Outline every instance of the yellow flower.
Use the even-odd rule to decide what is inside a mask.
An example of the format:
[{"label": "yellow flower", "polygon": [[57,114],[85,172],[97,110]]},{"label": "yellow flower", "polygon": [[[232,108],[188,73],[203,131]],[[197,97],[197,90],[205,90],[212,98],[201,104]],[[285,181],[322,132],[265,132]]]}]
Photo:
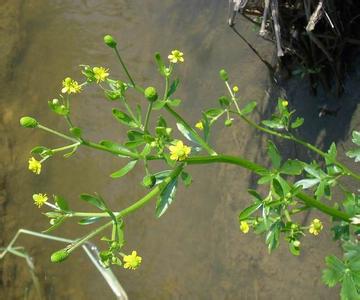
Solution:
[{"label": "yellow flower", "polygon": [[183,53],[178,50],[173,50],[169,56],[168,54],[168,58],[172,64],[173,63],[184,62]]},{"label": "yellow flower", "polygon": [[283,107],[287,107],[288,105],[288,101],[284,100],[281,102],[281,103]]},{"label": "yellow flower", "polygon": [[191,151],[191,147],[184,145],[182,141],[177,141],[175,145],[169,146],[170,154],[171,154],[170,157],[171,160],[181,161],[186,159],[189,155]]},{"label": "yellow flower", "polygon": [[249,232],[249,228],[250,228],[247,222],[245,221],[241,221],[240,224],[240,230],[245,234]]},{"label": "yellow flower", "polygon": [[236,85],[232,88],[234,93],[237,93],[239,90],[238,85],[237,87]]},{"label": "yellow flower", "polygon": [[323,229],[323,225],[321,221],[318,219],[314,219],[311,224],[309,228],[309,232],[314,235],[318,235],[321,231]]},{"label": "yellow flower", "polygon": [[36,160],[34,157],[31,157],[28,162],[29,162],[29,167],[28,165],[29,170],[33,172],[38,175],[41,173],[41,162]]},{"label": "yellow flower", "polygon": [[142,257],[138,256],[136,251],[132,251],[131,255],[125,255],[123,259],[124,264],[124,268],[126,269],[130,269],[134,270],[138,268],[140,265],[142,261]]},{"label": "yellow flower", "polygon": [[97,82],[98,83],[106,80],[106,76],[107,77],[109,76],[108,69],[106,69],[103,67],[94,67],[93,70],[94,76]]},{"label": "yellow flower", "polygon": [[38,194],[34,194],[33,196],[34,204],[40,208],[48,199],[47,195],[45,194],[40,193]]},{"label": "yellow flower", "polygon": [[64,79],[62,83],[63,87],[61,91],[63,92],[61,93],[65,93],[69,94],[73,93],[75,94],[80,92],[81,91],[81,87],[78,83],[78,82],[74,80],[69,77],[68,77]]},{"label": "yellow flower", "polygon": [[195,124],[195,127],[199,129],[199,130],[203,130],[204,128],[203,123],[201,120]]}]

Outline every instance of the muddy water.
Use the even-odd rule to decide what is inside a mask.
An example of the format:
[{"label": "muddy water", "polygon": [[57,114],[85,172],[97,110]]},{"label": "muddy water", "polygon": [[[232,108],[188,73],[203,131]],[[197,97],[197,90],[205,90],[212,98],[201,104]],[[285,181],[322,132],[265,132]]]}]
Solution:
[{"label": "muddy water", "polygon": [[[77,197],[81,193],[99,192],[114,209],[124,207],[145,193],[138,183],[143,174],[140,168],[122,180],[111,180],[108,175],[124,163],[107,155],[84,148],[68,160],[60,157],[47,161],[41,176],[35,176],[26,170],[29,150],[35,145],[61,146],[63,141],[40,132],[19,129],[18,116],[33,115],[43,122],[65,132],[67,126],[47,109],[47,100],[57,95],[64,77],[70,76],[80,80],[78,64],[102,65],[109,67],[113,76],[123,76],[114,56],[102,43],[103,34],[110,33],[115,36],[137,82],[161,87],[162,83],[154,70],[153,53],[159,51],[165,54],[176,47],[185,53],[185,62],[177,71],[182,80],[178,94],[185,104],[180,110],[192,123],[198,119],[203,108],[216,104],[216,98],[224,93],[224,87],[217,75],[219,68],[226,68],[239,86],[244,99],[264,99],[263,107],[267,103],[265,90],[268,83],[266,69],[226,26],[227,1],[208,0],[134,1],[79,1],[34,0],[30,1],[6,1],[1,9],[11,13],[3,14],[11,18],[12,29],[0,37],[14,46],[7,51],[8,65],[1,84],[2,146],[3,198],[5,202],[2,232],[4,242],[9,240],[19,227],[40,231],[47,226],[47,221],[32,204],[31,195],[36,192],[63,194],[74,209],[83,207]],[[249,201],[245,191],[250,181],[248,174],[232,166],[190,167],[195,182],[189,189],[181,188],[177,200],[163,218],[155,220],[153,205],[149,205],[126,220],[127,250],[137,249],[143,258],[143,266],[137,271],[114,270],[131,299],[337,299],[336,293],[324,287],[319,280],[325,254],[339,251],[334,243],[329,242],[330,233],[327,229],[317,240],[305,239],[306,248],[299,258],[292,257],[284,246],[269,257],[261,237],[239,234],[236,215]],[[62,246],[57,243],[23,237],[21,241],[33,256],[47,299],[113,299],[113,294],[80,250],[60,266],[48,263],[50,253]],[[121,140],[126,131],[111,118],[112,103],[107,102],[99,91],[91,90],[73,98],[73,118],[76,125],[83,128],[86,136],[93,140],[106,139]],[[258,145],[262,138],[243,125],[237,124],[230,129],[217,128],[215,145],[220,151],[264,160]],[[7,299],[19,299],[29,294],[36,298],[31,288],[30,277],[22,261],[8,258],[3,265],[1,291]],[[241,21],[241,30],[251,42],[257,42],[260,51],[270,57],[272,46],[256,38],[251,25]],[[60,236],[74,238],[90,230],[66,224],[54,233]],[[141,99],[133,98],[131,103],[139,103]]]}]

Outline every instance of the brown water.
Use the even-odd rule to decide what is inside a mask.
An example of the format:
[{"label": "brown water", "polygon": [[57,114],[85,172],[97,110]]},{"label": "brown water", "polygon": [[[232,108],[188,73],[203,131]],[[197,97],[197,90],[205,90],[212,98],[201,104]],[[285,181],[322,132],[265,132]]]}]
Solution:
[{"label": "brown water", "polygon": [[[158,50],[165,55],[175,47],[184,51],[186,63],[180,66],[177,71],[182,81],[178,94],[185,104],[179,109],[192,123],[198,119],[202,109],[216,104],[216,99],[226,91],[218,78],[218,69],[226,68],[239,86],[244,99],[264,99],[267,85],[267,70],[226,26],[227,1],[206,0],[136,1],[125,0],[89,1],[32,0],[28,1],[6,1],[0,9],[9,18],[4,29],[13,26],[0,37],[14,46],[7,57],[11,62],[2,82],[1,108],[2,124],[1,172],[5,173],[2,185],[6,208],[1,232],[6,243],[19,227],[40,231],[47,227],[47,221],[33,205],[31,195],[36,192],[61,194],[70,200],[73,208],[83,207],[78,198],[79,193],[100,193],[114,209],[121,209],[145,193],[138,183],[143,174],[140,168],[122,180],[111,180],[108,175],[124,163],[106,154],[83,148],[74,156],[68,159],[57,157],[46,162],[42,176],[35,176],[26,170],[29,151],[35,145],[61,145],[62,141],[44,133],[18,128],[18,118],[23,115],[33,115],[43,122],[65,132],[66,124],[48,110],[47,101],[57,95],[64,77],[71,76],[80,81],[79,64],[103,65],[110,68],[112,75],[122,77],[121,70],[110,50],[102,44],[103,34],[111,33],[117,38],[129,68],[138,82],[161,87],[162,83],[154,70],[153,53]],[[137,272],[114,269],[130,299],[338,299],[336,292],[323,286],[320,279],[324,255],[339,251],[335,243],[329,242],[330,232],[326,229],[318,239],[304,239],[305,249],[300,257],[292,257],[284,245],[272,255],[268,255],[262,237],[239,234],[236,214],[250,202],[245,192],[249,182],[248,174],[233,166],[190,167],[195,182],[189,189],[181,188],[175,202],[163,218],[157,220],[154,216],[154,204],[149,205],[126,220],[127,250],[137,249],[143,258],[143,264]],[[32,238],[24,238],[20,241],[32,255],[48,299],[114,299],[111,291],[82,252],[78,252],[60,266],[48,263],[50,254],[63,245]],[[112,103],[107,102],[99,91],[91,90],[73,98],[73,118],[76,125],[83,128],[88,139],[122,139],[126,131],[111,118]],[[218,128],[216,146],[220,151],[264,160],[259,148],[260,137],[241,123],[229,129]],[[21,259],[7,258],[2,269],[1,299],[22,299],[30,285],[30,277]],[[269,58],[273,47],[255,36],[250,24],[241,21],[241,31]],[[55,234],[74,239],[90,229],[64,224]],[[130,101],[137,103],[143,100],[134,98]]]}]

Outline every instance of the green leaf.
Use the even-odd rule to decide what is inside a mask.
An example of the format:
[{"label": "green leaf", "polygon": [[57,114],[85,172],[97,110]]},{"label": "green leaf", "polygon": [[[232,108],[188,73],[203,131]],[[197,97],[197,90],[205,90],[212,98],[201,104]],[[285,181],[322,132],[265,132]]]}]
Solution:
[{"label": "green leaf", "polygon": [[185,186],[188,187],[192,182],[192,176],[188,173],[184,171],[182,171],[181,174],[181,178],[183,181]]},{"label": "green leaf", "polygon": [[154,102],[152,106],[152,109],[155,110],[159,110],[163,108],[168,102],[164,100],[159,100],[155,102]]},{"label": "green leaf", "polygon": [[291,123],[291,128],[295,129],[296,128],[300,127],[304,122],[304,119],[299,117],[297,117],[294,122]]},{"label": "green leaf", "polygon": [[247,115],[251,113],[252,113],[252,111],[256,108],[257,104],[257,102],[256,101],[252,101],[247,104],[246,105],[242,110],[241,108],[241,114],[246,116]]},{"label": "green leaf", "polygon": [[352,142],[355,143],[355,144],[360,146],[360,132],[354,130],[352,133]]},{"label": "green leaf", "polygon": [[107,209],[105,203],[101,197],[97,195],[94,196],[89,194],[81,194],[80,197],[81,200],[85,201],[90,204],[94,206],[103,211],[106,211]]},{"label": "green leaf", "polygon": [[184,125],[180,123],[176,123],[178,130],[182,133],[185,138],[194,143],[198,144],[196,136],[194,133],[186,128],[185,127]]},{"label": "green leaf", "polygon": [[56,105],[53,101],[56,99],[48,101],[48,104],[51,110],[55,113],[59,115],[64,116],[68,115],[70,112],[69,108],[68,108],[64,105],[63,105],[59,102],[56,103]]},{"label": "green leaf", "polygon": [[272,141],[268,140],[268,154],[275,169],[279,169],[280,168],[281,160],[281,156],[276,146]]},{"label": "green leaf", "polygon": [[165,171],[161,171],[157,173],[153,174],[154,175],[156,179],[156,183],[155,183],[156,185],[162,183],[160,182],[164,182],[162,181],[171,174],[172,170],[163,170]]},{"label": "green leaf", "polygon": [[81,128],[75,127],[73,127],[69,129],[72,135],[77,138],[81,138],[82,136],[82,132]]},{"label": "green leaf", "polygon": [[63,197],[56,195],[54,196],[54,200],[58,207],[63,211],[70,211],[68,203]]},{"label": "green leaf", "polygon": [[356,285],[350,273],[345,273],[342,282],[342,286],[340,294],[341,298],[341,300],[355,300],[359,299],[360,296],[357,290]]},{"label": "green leaf", "polygon": [[47,229],[41,232],[46,233],[47,233],[52,231],[59,227],[65,220],[66,219],[63,215],[62,217],[59,217],[55,219],[54,220],[53,218],[54,222],[51,227],[50,227]]},{"label": "green leaf", "polygon": [[132,170],[135,166],[137,162],[137,160],[132,160],[122,168],[119,170],[111,174],[110,177],[115,178],[119,178],[125,175]]},{"label": "green leaf", "polygon": [[[120,151],[131,154],[135,153],[131,151],[128,148],[114,142],[107,140],[102,140],[104,141],[100,141],[100,145],[101,145],[109,149],[109,150]],[[123,156],[121,157],[125,157],[127,156]],[[118,156],[120,156],[119,154]]]},{"label": "green leaf", "polygon": [[279,246],[279,240],[281,225],[280,221],[276,221],[271,225],[269,230],[266,236],[266,243],[268,246],[268,248],[269,252],[270,252],[275,249]]},{"label": "green leaf", "polygon": [[257,184],[261,185],[269,182],[273,179],[273,176],[271,175],[264,175],[266,176],[262,176],[257,182]]},{"label": "green leaf", "polygon": [[176,193],[178,180],[177,177],[172,179],[168,185],[164,188],[159,197],[156,204],[156,212],[155,210],[156,217],[160,218],[166,211],[171,203],[173,202]]},{"label": "green leaf", "polygon": [[320,179],[314,178],[312,179],[303,179],[296,182],[295,185],[297,187],[302,186],[303,189],[307,189],[312,187],[314,186],[320,182]]},{"label": "green leaf", "polygon": [[139,127],[138,126],[134,119],[130,117],[130,116],[123,112],[117,109],[113,109],[112,112],[114,117],[121,123],[128,126],[135,128]]},{"label": "green leaf", "polygon": [[102,219],[102,217],[97,217],[93,216],[95,217],[90,217],[84,218],[80,220],[79,220],[78,224],[81,225],[89,225],[94,223]]},{"label": "green leaf", "polygon": [[168,98],[173,94],[174,94],[177,89],[178,86],[180,81],[179,79],[175,79],[170,86],[170,87],[167,93],[167,98]]},{"label": "green leaf", "polygon": [[181,100],[179,99],[173,99],[171,100],[167,100],[168,105],[170,105],[172,107],[177,107],[181,104]]},{"label": "green leaf", "polygon": [[231,101],[228,97],[224,96],[220,96],[218,100],[220,105],[222,108],[226,108],[230,105]]},{"label": "green leaf", "polygon": [[107,99],[111,101],[114,101],[122,98],[122,96],[123,96],[121,91],[117,90],[114,90],[112,91],[107,90],[104,92]]},{"label": "green leaf", "polygon": [[139,123],[142,123],[142,110],[140,105],[138,103],[136,106],[136,116]]},{"label": "green leaf", "polygon": [[238,218],[239,218],[239,221],[243,221],[246,220],[262,206],[262,202],[257,202],[255,203],[241,211]]},{"label": "green leaf", "polygon": [[276,118],[275,118],[271,120],[265,120],[261,121],[262,124],[270,128],[277,129],[284,129],[285,127],[282,123],[280,119]]},{"label": "green leaf", "polygon": [[210,109],[205,112],[206,116],[211,119],[216,119],[224,113],[224,109],[218,108],[213,108],[215,109]]},{"label": "green leaf", "polygon": [[48,148],[43,146],[37,146],[33,148],[30,153],[33,154],[38,154],[42,156],[43,157],[48,155],[52,155],[52,153],[51,149]]},{"label": "green leaf", "polygon": [[155,58],[159,73],[164,76],[166,76],[165,68],[166,70],[166,68],[164,63],[161,57],[160,53],[156,52],[155,54]]},{"label": "green leaf", "polygon": [[296,247],[292,244],[294,243],[289,243],[289,249],[291,253],[295,256],[299,256],[300,254],[300,248],[298,247]]},{"label": "green leaf", "polygon": [[275,178],[274,178],[272,182],[272,186],[276,194],[282,198],[284,198],[285,194],[287,193],[283,190],[282,186],[279,181]]},{"label": "green leaf", "polygon": [[355,162],[359,162],[360,160],[360,148],[356,148],[356,149],[349,150],[347,153],[346,151],[346,155],[350,158],[354,158],[355,160]]},{"label": "green leaf", "polygon": [[288,159],[282,166],[281,165],[280,172],[288,175],[300,175],[302,172],[304,168],[304,164],[301,161],[297,160],[292,160]]},{"label": "green leaf", "polygon": [[210,123],[208,118],[205,113],[202,113],[203,119],[201,120],[203,124],[204,139],[207,143],[209,139],[210,129]]}]

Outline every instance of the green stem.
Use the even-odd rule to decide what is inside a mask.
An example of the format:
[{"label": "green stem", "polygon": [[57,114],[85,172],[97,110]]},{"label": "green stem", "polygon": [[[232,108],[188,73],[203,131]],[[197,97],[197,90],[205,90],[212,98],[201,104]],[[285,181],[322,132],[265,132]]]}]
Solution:
[{"label": "green stem", "polygon": [[153,102],[150,102],[148,106],[148,107],[145,119],[144,126],[144,132],[146,133],[148,129],[148,125],[150,117],[151,112],[152,110]]},{"label": "green stem", "polygon": [[[189,158],[184,161],[189,164],[198,164],[221,163],[226,163],[238,165],[251,171],[258,174],[266,168],[253,162],[247,160],[240,157],[231,156],[227,155],[218,155],[216,156],[201,156]],[[340,211],[336,209],[326,205],[302,192],[300,192],[295,196],[298,198],[308,206],[316,208],[324,213],[333,217],[339,219],[349,222],[350,216],[344,212]]]},{"label": "green stem", "polygon": [[80,145],[82,143],[78,142],[76,143],[62,147],[57,148],[50,150],[54,153],[62,151],[76,147]]},{"label": "green stem", "polygon": [[143,126],[139,123],[139,121],[136,117],[132,110],[128,104],[124,96],[123,102],[125,107],[130,115],[135,121],[140,128]]},{"label": "green stem", "polygon": [[119,60],[126,74],[130,81],[134,88],[135,87],[136,87],[135,83],[128,71],[128,70],[122,59],[118,50],[116,46],[114,49],[117,57]]},{"label": "green stem", "polygon": [[126,156],[130,158],[137,159],[141,158],[141,156],[139,154],[132,152],[124,150],[118,149],[111,149],[104,146],[100,144],[95,143],[88,141],[84,141],[83,140],[82,145],[99,150],[109,152],[116,155]]},{"label": "green stem", "polygon": [[[240,112],[234,111],[229,111],[240,116],[247,123],[260,131],[264,132],[268,134],[280,137],[284,139],[290,140],[295,142],[309,149],[318,154],[324,158],[326,158],[328,154],[324,152],[315,146],[292,135],[283,134],[267,128],[261,126],[249,119]],[[336,160],[335,160],[334,164],[336,165],[344,171],[345,175],[351,176],[355,179],[360,181],[360,175],[354,172],[348,168],[348,167]]]},{"label": "green stem", "polygon": [[[158,185],[154,188],[146,195],[133,204],[119,212],[116,216],[117,221],[119,221],[124,217],[129,214],[139,209],[149,202],[152,198],[162,191],[166,186],[168,184],[175,178],[179,175],[183,168],[185,164],[181,164],[176,167],[168,177],[164,179],[162,183]],[[69,246],[66,250],[70,253],[78,247],[104,230],[113,224],[113,221],[110,221],[94,230],[84,237]]]},{"label": "green stem", "polygon": [[77,142],[79,141],[71,137],[54,130],[44,126],[40,124],[39,123],[37,127],[43,130],[58,136],[71,141],[76,143]]}]

